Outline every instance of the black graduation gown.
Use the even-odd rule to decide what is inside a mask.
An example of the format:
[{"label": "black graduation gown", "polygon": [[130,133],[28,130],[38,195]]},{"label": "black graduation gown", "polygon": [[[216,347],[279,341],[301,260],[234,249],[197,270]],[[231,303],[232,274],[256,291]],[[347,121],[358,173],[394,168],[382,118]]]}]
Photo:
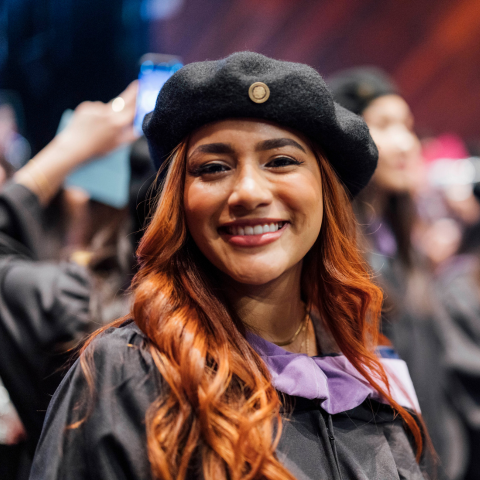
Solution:
[{"label": "black graduation gown", "polygon": [[[147,339],[133,322],[127,322],[119,328],[110,328],[88,347],[92,354],[92,366],[95,373],[95,395],[91,397],[79,361],[75,364],[64,379],[51,402],[35,457],[30,480],[151,479],[146,447],[145,416],[148,408],[161,392],[162,380],[147,347]],[[286,397],[284,429],[277,452],[280,459],[299,480],[327,479],[332,480],[396,480],[400,479],[419,480],[425,478],[416,462],[412,446],[399,418],[394,418],[391,407],[368,400],[353,410],[335,415],[328,415],[317,402],[297,397]],[[83,424],[76,428],[66,428],[81,417],[87,406],[79,402],[93,397],[93,409]],[[201,474],[192,469],[190,478],[201,478]]]},{"label": "black graduation gown", "polygon": [[84,267],[68,262],[51,262],[43,261],[47,247],[43,229],[44,211],[35,195],[24,186],[10,182],[2,187],[0,194],[0,376],[22,421],[27,433],[27,441],[15,446],[0,446],[0,477],[8,475],[8,479],[15,478],[28,478],[29,468],[42,427],[46,410],[50,399],[61,380],[59,369],[67,358],[58,354],[60,345],[79,340],[90,325],[89,305],[90,293],[90,276]]},{"label": "black graduation gown", "polygon": [[371,267],[386,290],[386,294],[395,304],[395,309],[384,312],[382,323],[383,332],[389,339],[401,358],[406,362],[418,399],[424,420],[434,447],[440,459],[440,469],[453,480],[461,480],[465,468],[466,454],[465,436],[457,413],[454,409],[449,398],[451,387],[446,360],[445,334],[442,330],[445,314],[440,304],[438,292],[433,288],[427,289],[431,305],[431,311],[426,313],[413,309],[410,303],[406,301],[407,278],[406,273],[398,258],[386,256],[377,251],[371,254],[369,260]]},{"label": "black graduation gown", "polygon": [[443,304],[449,316],[443,317],[441,326],[443,330],[447,352],[445,362],[449,372],[449,393],[466,429],[468,441],[465,449],[468,453],[467,469],[463,480],[478,480],[480,476],[480,457],[478,453],[480,449],[480,303],[479,286],[480,260],[478,255],[459,255],[450,259],[442,265],[438,272],[437,284]]}]

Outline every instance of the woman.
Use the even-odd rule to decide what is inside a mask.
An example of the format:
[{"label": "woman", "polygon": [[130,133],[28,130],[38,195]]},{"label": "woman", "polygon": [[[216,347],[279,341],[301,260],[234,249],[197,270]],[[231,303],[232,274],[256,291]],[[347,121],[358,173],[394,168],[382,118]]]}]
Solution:
[{"label": "woman", "polygon": [[52,400],[31,476],[35,479],[125,478],[286,479],[424,478],[418,463],[422,453],[422,433],[415,419],[415,396],[406,377],[400,381],[402,362],[393,358],[379,360],[377,327],[382,295],[374,286],[355,246],[355,223],[348,198],[365,186],[374,170],[378,154],[363,120],[335,104],[320,75],[305,65],[277,61],[246,51],[222,60],[188,65],[175,73],[160,92],[154,112],[145,121],[144,128],[153,158],[165,178],[157,207],[137,253],[140,265],[133,287],[134,302],[130,319],[121,319],[94,336]]},{"label": "woman", "polygon": [[442,308],[438,292],[432,288],[433,276],[427,260],[415,247],[412,240],[419,223],[415,198],[421,171],[420,143],[414,129],[414,118],[409,106],[385,73],[373,67],[362,67],[344,71],[331,78],[329,84],[338,103],[363,117],[379,150],[378,165],[370,183],[355,200],[354,208],[363,231],[362,238],[369,262],[386,295],[382,316],[382,330],[408,366],[424,418],[442,465],[451,479],[463,479],[467,449],[461,425],[448,399],[452,389],[446,367],[447,359],[445,344],[444,326],[446,313]]}]

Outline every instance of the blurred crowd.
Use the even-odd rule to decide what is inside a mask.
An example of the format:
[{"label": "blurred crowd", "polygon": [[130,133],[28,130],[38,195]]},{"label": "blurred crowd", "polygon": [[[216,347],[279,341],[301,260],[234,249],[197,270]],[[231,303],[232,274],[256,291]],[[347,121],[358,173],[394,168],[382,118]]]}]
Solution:
[{"label": "blurred crowd", "polygon": [[[23,136],[22,102],[12,91],[0,93],[0,478],[27,479],[48,402],[79,344],[94,329],[129,313],[128,287],[135,272],[135,250],[149,216],[150,198],[156,176],[145,140],[133,132],[137,86],[135,82],[110,103],[85,102],[77,106],[67,126],[31,160],[28,142]],[[480,458],[475,453],[480,447],[480,161],[455,134],[420,140],[416,134],[413,114],[397,87],[387,75],[374,67],[346,70],[327,79],[338,103],[364,117],[379,151],[379,165],[372,181],[354,202],[363,253],[385,295],[381,331],[407,363],[434,448],[438,454],[438,468],[453,480],[480,479]],[[129,144],[129,180],[125,205],[119,208],[96,200],[83,190],[69,185],[65,180],[82,165]]]}]

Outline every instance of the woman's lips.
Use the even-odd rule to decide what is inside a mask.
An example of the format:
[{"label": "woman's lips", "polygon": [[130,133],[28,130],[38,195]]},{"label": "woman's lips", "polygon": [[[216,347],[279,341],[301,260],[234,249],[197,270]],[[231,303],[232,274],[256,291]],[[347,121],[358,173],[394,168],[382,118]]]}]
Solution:
[{"label": "woman's lips", "polygon": [[281,236],[288,227],[289,223],[287,222],[272,222],[253,225],[235,225],[224,227],[219,230],[222,237],[232,245],[244,247],[254,247],[266,245],[275,241]]}]

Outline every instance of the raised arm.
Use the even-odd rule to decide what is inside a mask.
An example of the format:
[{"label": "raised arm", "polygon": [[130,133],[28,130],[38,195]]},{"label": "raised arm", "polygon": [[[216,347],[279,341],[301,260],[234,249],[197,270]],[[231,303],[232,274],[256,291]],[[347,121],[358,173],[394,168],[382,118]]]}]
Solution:
[{"label": "raised arm", "polygon": [[63,183],[67,175],[84,163],[94,158],[105,154],[124,144],[132,142],[136,137],[133,128],[133,122],[135,111],[135,103],[138,85],[134,80],[120,96],[108,103],[96,102],[83,102],[75,110],[71,121],[68,126],[31,160],[15,174],[14,181],[25,186],[32,192],[37,195],[42,205],[46,205],[56,193]]}]

